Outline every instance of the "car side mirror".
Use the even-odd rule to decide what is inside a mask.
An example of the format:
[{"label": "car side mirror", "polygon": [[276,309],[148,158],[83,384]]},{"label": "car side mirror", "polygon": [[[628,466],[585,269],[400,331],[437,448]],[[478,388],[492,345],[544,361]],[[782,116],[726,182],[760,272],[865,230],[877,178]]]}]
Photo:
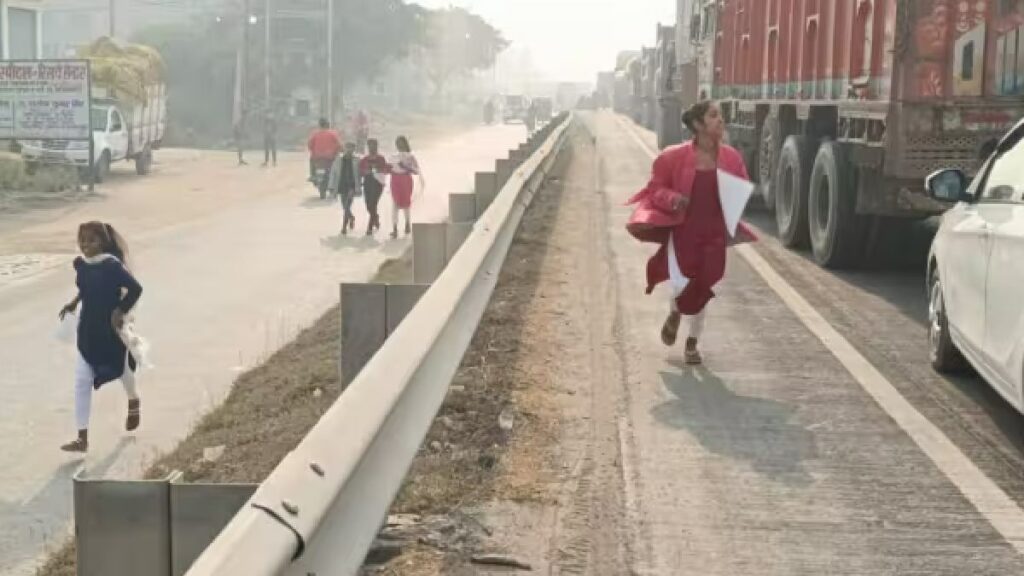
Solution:
[{"label": "car side mirror", "polygon": [[945,202],[959,202],[969,200],[967,190],[969,182],[967,177],[961,169],[945,169],[933,173],[926,178],[925,187],[931,197],[937,200]]}]

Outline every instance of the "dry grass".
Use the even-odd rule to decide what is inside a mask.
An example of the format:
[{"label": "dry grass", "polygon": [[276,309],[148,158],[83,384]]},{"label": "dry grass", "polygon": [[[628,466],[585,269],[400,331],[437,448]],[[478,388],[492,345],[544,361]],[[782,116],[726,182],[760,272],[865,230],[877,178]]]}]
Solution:
[{"label": "dry grass", "polygon": [[20,156],[9,153],[0,153],[0,211],[20,208],[33,205],[70,199],[80,194],[78,173],[74,167],[64,166],[48,166],[39,168],[35,174],[30,175],[26,172],[25,165]]}]

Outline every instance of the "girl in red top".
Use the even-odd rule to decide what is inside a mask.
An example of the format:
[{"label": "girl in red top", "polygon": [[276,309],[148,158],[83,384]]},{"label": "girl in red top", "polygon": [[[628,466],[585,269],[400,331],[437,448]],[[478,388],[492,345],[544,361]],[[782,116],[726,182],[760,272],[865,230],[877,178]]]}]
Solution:
[{"label": "girl in red top", "polygon": [[702,359],[697,347],[704,328],[705,307],[714,295],[713,288],[724,276],[727,248],[731,243],[755,240],[753,233],[741,222],[734,239],[726,228],[718,188],[718,170],[749,180],[741,155],[733,148],[723,143],[724,123],[719,107],[713,102],[703,101],[690,108],[681,119],[694,136],[692,141],[664,150],[654,163],[652,177],[648,185],[629,201],[637,207],[627,227],[631,234],[643,241],[660,244],[659,249],[647,266],[648,294],[660,282],[670,280],[673,288],[670,312],[662,328],[661,338],[666,345],[675,344],[682,314],[690,317],[684,360],[689,364],[700,364]]}]

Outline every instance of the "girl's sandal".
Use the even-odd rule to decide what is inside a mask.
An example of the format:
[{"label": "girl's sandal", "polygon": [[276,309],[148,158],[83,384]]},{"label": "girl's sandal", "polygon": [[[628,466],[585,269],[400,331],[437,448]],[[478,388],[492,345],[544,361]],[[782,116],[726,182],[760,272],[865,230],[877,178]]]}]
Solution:
[{"label": "girl's sandal", "polygon": [[670,346],[674,345],[676,341],[681,318],[680,314],[675,313],[671,313],[666,319],[661,330],[661,340],[666,346]]},{"label": "girl's sandal", "polygon": [[684,360],[687,365],[694,366],[703,364],[701,353],[696,349],[691,349],[687,348],[684,353]]},{"label": "girl's sandal", "polygon": [[128,400],[128,412],[125,427],[127,431],[134,431],[139,427],[141,418],[140,405],[140,400]]}]

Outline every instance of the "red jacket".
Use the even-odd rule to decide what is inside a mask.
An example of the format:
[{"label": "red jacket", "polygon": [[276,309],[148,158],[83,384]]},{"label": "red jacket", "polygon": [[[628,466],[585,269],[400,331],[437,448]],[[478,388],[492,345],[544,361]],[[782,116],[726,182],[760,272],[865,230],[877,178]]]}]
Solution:
[{"label": "red jacket", "polygon": [[342,148],[341,138],[336,131],[329,129],[318,129],[310,137],[307,144],[310,154],[313,159],[329,159],[333,160],[340,152]]},{"label": "red jacket", "polygon": [[[630,199],[626,204],[636,204],[635,209],[627,225],[627,231],[638,240],[660,244],[660,250],[651,258],[647,268],[647,293],[651,292],[654,286],[668,279],[667,244],[671,229],[684,223],[686,218],[686,210],[673,210],[679,197],[689,198],[696,175],[696,154],[692,142],[687,142],[663,151],[654,162],[650,181],[644,188]],[[735,148],[722,144],[719,151],[718,168],[737,177],[750,180],[741,154]],[[734,236],[731,240],[732,244],[757,241],[756,234],[741,221]]]}]

